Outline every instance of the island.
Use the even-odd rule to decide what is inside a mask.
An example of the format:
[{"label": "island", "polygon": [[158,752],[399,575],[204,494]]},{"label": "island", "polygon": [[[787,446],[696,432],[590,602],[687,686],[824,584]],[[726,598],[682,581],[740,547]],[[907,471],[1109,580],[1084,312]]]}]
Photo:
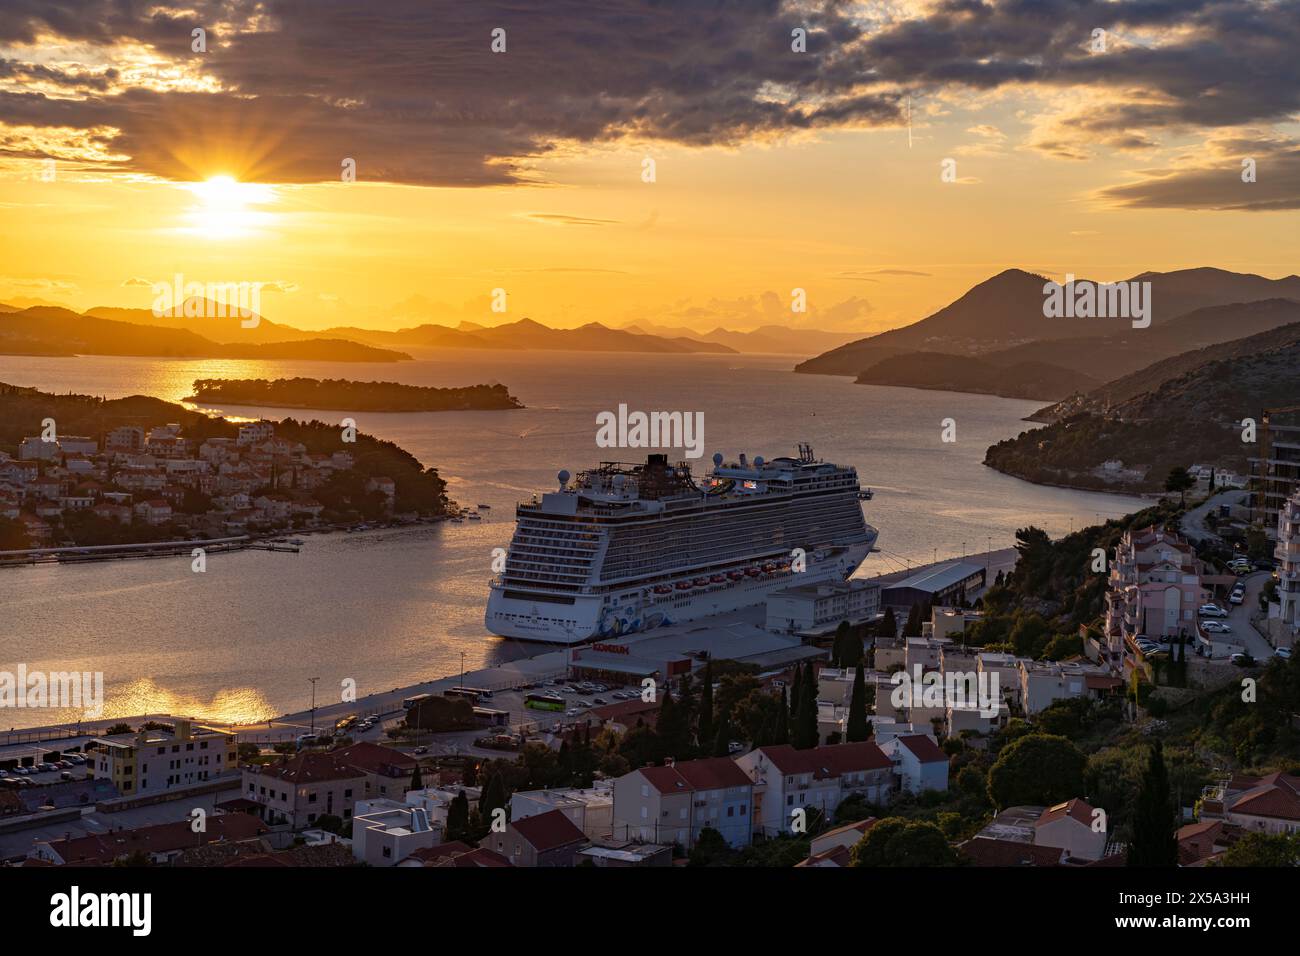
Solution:
[{"label": "island", "polygon": [[299,377],[287,379],[200,379],[193,382],[194,394],[185,401],[204,404],[273,406],[287,408],[342,410],[364,412],[416,412],[519,409],[525,407],[501,384],[482,384],[465,387],[427,387],[380,381],[364,382],[341,379],[319,379]]}]

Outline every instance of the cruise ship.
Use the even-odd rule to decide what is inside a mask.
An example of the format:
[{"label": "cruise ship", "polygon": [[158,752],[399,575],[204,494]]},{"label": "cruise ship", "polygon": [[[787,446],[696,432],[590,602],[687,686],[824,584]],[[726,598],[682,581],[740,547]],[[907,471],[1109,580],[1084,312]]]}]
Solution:
[{"label": "cruise ship", "polygon": [[502,573],[492,580],[485,618],[487,630],[503,637],[570,645],[674,624],[763,603],[769,593],[787,585],[846,580],[873,549],[878,532],[864,521],[861,501],[868,497],[860,488],[856,470],[816,459],[809,445],[800,445],[798,456],[725,462],[722,454],[713,455],[713,470],[697,482],[686,463],[671,465],[664,454],[650,454],[644,464],[605,462],[571,480],[568,471],[558,473],[559,488],[517,507],[515,530]]}]

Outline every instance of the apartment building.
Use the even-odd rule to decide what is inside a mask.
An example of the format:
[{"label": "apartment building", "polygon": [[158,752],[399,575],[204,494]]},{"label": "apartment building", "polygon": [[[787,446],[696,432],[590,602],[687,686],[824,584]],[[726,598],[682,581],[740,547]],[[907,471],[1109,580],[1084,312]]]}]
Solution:
[{"label": "apartment building", "polygon": [[508,823],[505,832],[491,835],[494,850],[509,860],[512,865],[522,867],[569,867],[575,864],[578,852],[588,845],[589,841],[583,831],[576,826],[558,809]]},{"label": "apartment building", "polygon": [[881,748],[891,761],[894,771],[898,775],[901,788],[911,793],[918,794],[928,790],[943,791],[948,790],[948,776],[949,758],[931,737],[925,734],[915,734],[895,737],[882,743]]},{"label": "apartment building", "polygon": [[332,815],[345,820],[351,819],[357,798],[364,795],[365,773],[336,760],[332,753],[307,752],[273,765],[244,767],[242,785],[243,796],[258,804],[258,816],[267,823],[275,825],[288,824],[296,831],[316,823],[321,816]]},{"label": "apartment building", "polygon": [[1296,492],[1279,508],[1275,554],[1278,564],[1278,595],[1280,606],[1280,619],[1293,635],[1300,629],[1300,492]]},{"label": "apartment building", "polygon": [[1105,631],[1111,653],[1120,655],[1127,644],[1141,635],[1158,640],[1197,633],[1197,609],[1209,597],[1200,580],[1204,569],[1194,550],[1180,535],[1153,526],[1142,529],[1129,529],[1118,544],[1111,566],[1106,603]]},{"label": "apartment building", "polygon": [[705,827],[715,828],[734,849],[751,843],[753,791],[752,779],[732,760],[725,758],[706,758],[683,762],[669,761],[665,766],[639,768],[617,779],[614,784],[613,830],[616,838],[663,844],[677,843],[689,850]]},{"label": "apartment building", "polygon": [[237,769],[236,737],[232,733],[180,719],[173,726],[96,738],[87,748],[92,778],[110,780],[122,796],[139,796],[162,793],[196,785]]},{"label": "apartment building", "polygon": [[799,809],[816,809],[830,815],[848,796],[859,795],[872,802],[885,802],[895,789],[892,760],[875,742],[867,741],[796,750],[788,744],[760,747],[736,759],[735,764],[753,784],[753,825],[755,830],[771,837],[789,831],[794,812]]}]

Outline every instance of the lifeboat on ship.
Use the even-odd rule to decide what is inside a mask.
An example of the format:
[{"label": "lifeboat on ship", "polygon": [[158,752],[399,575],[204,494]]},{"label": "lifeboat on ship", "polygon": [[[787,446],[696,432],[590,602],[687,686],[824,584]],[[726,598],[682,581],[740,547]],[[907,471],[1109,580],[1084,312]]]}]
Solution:
[{"label": "lifeboat on ship", "polygon": [[692,586],[691,582],[687,581],[681,581],[677,582],[675,586],[677,590],[682,591],[686,591],[691,590]]},{"label": "lifeboat on ship", "polygon": [[653,588],[654,593],[662,595],[672,593],[673,589],[670,585],[658,585]]},{"label": "lifeboat on ship", "polygon": [[727,573],[727,576],[731,581],[735,581],[743,579],[745,575],[743,571],[734,570]]},{"label": "lifeboat on ship", "polygon": [[775,563],[767,563],[762,566],[762,572],[769,574],[774,572],[777,567]]},{"label": "lifeboat on ship", "polygon": [[724,584],[727,580],[726,576],[722,574],[716,574],[710,577],[710,582],[713,584]]},{"label": "lifeboat on ship", "polygon": [[696,577],[692,583],[694,587],[706,587],[709,583],[709,579],[705,577]]},{"label": "lifeboat on ship", "polygon": [[750,567],[744,570],[745,575],[749,577],[758,577],[761,573],[760,569],[756,567]]}]

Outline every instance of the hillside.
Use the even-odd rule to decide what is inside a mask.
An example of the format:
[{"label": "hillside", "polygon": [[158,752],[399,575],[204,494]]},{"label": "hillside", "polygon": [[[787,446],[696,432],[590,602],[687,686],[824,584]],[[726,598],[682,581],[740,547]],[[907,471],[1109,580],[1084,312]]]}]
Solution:
[{"label": "hillside", "polygon": [[[109,430],[122,425],[151,426],[164,423],[177,423],[195,448],[208,438],[235,438],[239,425],[218,417],[211,417],[176,404],[140,395],[111,400],[89,395],[43,393],[36,389],[0,383],[0,450],[16,455],[18,443],[26,436],[41,434],[42,420],[53,417],[61,434],[101,437]],[[398,509],[441,515],[448,505],[445,482],[433,467],[428,468],[398,445],[358,432],[353,442],[345,442],[337,423],[285,419],[276,423],[276,436],[304,443],[310,453],[330,454],[343,450],[353,455],[354,465],[350,472],[338,476],[337,487],[318,489],[314,494],[328,507],[343,507],[350,492],[363,498],[367,476],[387,476],[395,482]]]},{"label": "hillside", "polygon": [[[985,463],[1001,471],[1036,482],[1116,490],[1159,491],[1170,468],[1200,462],[1242,473],[1247,472],[1247,459],[1258,446],[1242,443],[1239,423],[1245,418],[1259,419],[1262,410],[1293,404],[1300,391],[1300,335],[1293,330],[1278,337],[1290,343],[1260,352],[1247,345],[1234,357],[1197,362],[1193,356],[1185,360],[1191,369],[1165,378],[1159,385],[1111,404],[1107,415],[1084,411],[994,445],[986,453]],[[1106,461],[1117,461],[1141,474],[1117,476],[1099,470]],[[1164,373],[1154,369],[1148,377],[1154,382]]]},{"label": "hillside", "polygon": [[861,384],[886,385],[999,395],[1006,397],[1035,399],[1066,395],[1095,388],[1099,384],[1097,380],[1061,367],[1038,362],[1022,362],[1006,366],[985,359],[928,352],[912,352],[885,359],[859,374],[854,382]]},{"label": "hillside", "polygon": [[[129,355],[187,358],[290,359],[313,359],[347,362],[392,362],[411,359],[405,353],[333,338],[308,338],[285,342],[230,344],[216,342],[188,329],[146,325],[96,317],[61,308],[43,306],[0,314],[0,354],[61,354]],[[194,324],[222,320],[188,319]]]},{"label": "hillside", "polygon": [[[1184,351],[1196,343],[1175,341],[1179,335],[1164,329],[1194,310],[1267,299],[1300,301],[1300,277],[1292,276],[1276,280],[1206,268],[1164,273],[1147,272],[1126,281],[1151,281],[1152,325],[1147,329],[1135,329],[1122,319],[1048,319],[1043,316],[1045,278],[1012,268],[978,284],[954,302],[914,324],[850,343],[797,365],[795,370],[804,373],[856,375],[868,367],[880,348],[979,355],[1031,346],[1043,346],[1003,357],[1002,364],[1032,361],[1060,364],[1092,377],[1107,378],[1111,361],[1133,353],[1129,360],[1141,363],[1121,370],[1120,375],[1162,357]],[[1211,328],[1216,320],[1211,313],[1183,327],[1183,333]],[[1162,342],[1157,357],[1144,350]],[[1243,334],[1231,328],[1219,341]]]},{"label": "hillside", "polygon": [[[1300,342],[1300,321],[1234,340],[1189,351],[1161,360],[1130,374],[1119,377],[1085,393],[1079,394],[1034,413],[1029,420],[1047,423],[1082,413],[1107,414],[1113,409],[1171,380],[1185,375],[1211,362],[1239,359],[1285,347]],[[1296,315],[1300,319],[1300,305],[1290,303]],[[1251,306],[1259,306],[1265,303],[1255,303]]]}]

